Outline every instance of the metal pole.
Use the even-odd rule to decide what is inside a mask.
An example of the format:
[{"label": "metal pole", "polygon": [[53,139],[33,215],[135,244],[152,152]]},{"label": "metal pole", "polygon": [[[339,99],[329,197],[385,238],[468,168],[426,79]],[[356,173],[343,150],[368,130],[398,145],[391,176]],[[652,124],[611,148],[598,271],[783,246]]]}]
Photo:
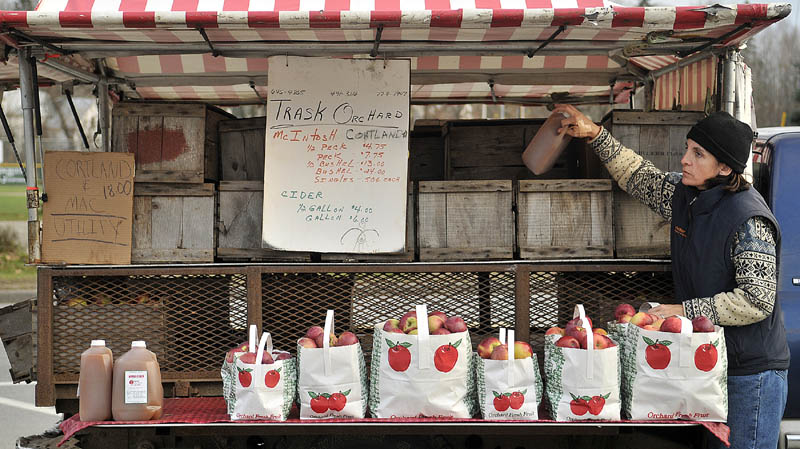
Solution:
[{"label": "metal pole", "polygon": [[36,263],[41,260],[41,248],[39,234],[38,212],[39,200],[35,162],[35,108],[33,76],[29,49],[20,49],[19,66],[21,101],[23,113],[24,129],[24,145],[25,161],[28,168],[27,187],[28,229],[28,263]]},{"label": "metal pole", "polygon": [[98,90],[98,123],[100,130],[102,141],[101,148],[103,152],[111,152],[110,129],[111,120],[110,113],[110,97],[108,91],[108,85],[105,76],[101,76],[101,81],[97,84]]},{"label": "metal pole", "polygon": [[735,114],[735,64],[738,58],[738,52],[734,49],[729,49],[723,57],[723,78],[722,83],[723,87],[722,98],[722,110],[733,115]]}]

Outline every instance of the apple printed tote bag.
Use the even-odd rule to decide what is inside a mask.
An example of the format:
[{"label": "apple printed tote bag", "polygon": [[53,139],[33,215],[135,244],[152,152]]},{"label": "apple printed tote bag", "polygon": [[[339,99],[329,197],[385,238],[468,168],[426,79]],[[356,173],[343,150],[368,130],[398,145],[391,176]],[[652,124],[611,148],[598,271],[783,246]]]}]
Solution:
[{"label": "apple printed tote bag", "polygon": [[[619,362],[619,345],[601,349],[594,349],[592,332],[587,332],[587,349],[557,347],[555,343],[561,335],[553,334],[545,336],[545,394],[552,418],[557,421],[590,420],[620,420],[620,391],[621,369]],[[573,316],[581,318],[584,328],[591,329],[582,305],[577,305]]]},{"label": "apple printed tote bag", "polygon": [[681,333],[646,330],[634,325],[628,325],[624,338],[628,348],[622,360],[624,377],[623,388],[625,414],[634,420],[667,420],[684,419],[696,421],[726,421],[728,397],[727,390],[727,357],[723,327],[715,326],[713,332],[692,332],[692,323],[687,319],[681,316]]},{"label": "apple printed tote bag", "polygon": [[[253,360],[250,352],[234,358],[233,363],[225,362],[222,372],[223,386],[231,420],[286,420],[292,406],[296,393],[296,362],[292,359],[275,360],[282,351],[273,351],[270,333],[265,332],[259,341]],[[263,364],[265,355],[272,355],[273,363]],[[254,338],[250,338],[250,348],[254,348]]]},{"label": "apple printed tote bag", "polygon": [[374,326],[369,403],[372,416],[380,418],[403,417],[441,417],[470,418],[477,413],[474,385],[472,347],[468,331],[451,333],[446,335],[430,335],[428,329],[427,310],[424,305],[417,305],[416,310],[418,321],[418,336],[383,331],[382,323]]},{"label": "apple printed tote bag", "polygon": [[[508,360],[485,359],[473,354],[476,364],[476,376],[479,406],[483,418],[489,420],[538,420],[538,407],[542,393],[542,381],[539,371],[536,355],[532,353],[528,358],[515,359],[515,350],[509,349],[508,354]],[[507,344],[510,349],[514,347],[514,331],[510,330],[506,333],[504,328],[500,330],[499,340],[501,344]]]},{"label": "apple printed tote bag", "polygon": [[[323,348],[307,348],[297,345],[298,361],[298,394],[301,419],[352,418],[362,418],[366,416],[368,388],[366,366],[362,349],[360,344],[331,347],[329,338],[323,338]],[[327,310],[323,335],[330,335],[334,328],[333,310]]]}]

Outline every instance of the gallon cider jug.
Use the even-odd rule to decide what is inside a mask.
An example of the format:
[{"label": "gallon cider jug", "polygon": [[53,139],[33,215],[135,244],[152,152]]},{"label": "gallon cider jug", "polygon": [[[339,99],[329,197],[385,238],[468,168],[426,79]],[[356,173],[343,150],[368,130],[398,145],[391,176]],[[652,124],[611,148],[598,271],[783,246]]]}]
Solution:
[{"label": "gallon cider jug", "polygon": [[144,341],[133,341],[130,350],[118,358],[114,365],[112,396],[112,414],[115,421],[143,421],[161,418],[163,406],[163,391],[159,366],[155,354],[147,349]]},{"label": "gallon cider jug", "polygon": [[558,134],[558,130],[561,126],[561,120],[565,118],[561,113],[555,112],[550,115],[537,132],[528,145],[525,150],[522,157],[524,163],[534,174],[539,175],[545,173],[551,169],[555,163],[558,157],[571,140],[571,136],[564,134]]},{"label": "gallon cider jug", "polygon": [[105,421],[111,418],[111,408],[113,361],[112,351],[106,347],[104,340],[92,340],[90,348],[82,353],[81,360],[78,391],[79,395],[79,414],[81,421]]}]

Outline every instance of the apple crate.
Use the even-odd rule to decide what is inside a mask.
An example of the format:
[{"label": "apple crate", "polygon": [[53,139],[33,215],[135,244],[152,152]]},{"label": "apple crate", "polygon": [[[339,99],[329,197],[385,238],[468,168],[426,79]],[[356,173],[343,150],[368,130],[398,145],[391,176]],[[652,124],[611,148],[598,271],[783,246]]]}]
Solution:
[{"label": "apple crate", "polygon": [[133,228],[131,261],[135,263],[156,263],[167,262],[198,263],[213,262],[215,245],[214,220],[215,193],[213,184],[186,184],[134,183]]},{"label": "apple crate", "polygon": [[245,261],[249,260],[310,262],[310,253],[304,252],[278,251],[262,247],[263,201],[263,152],[262,155],[262,181],[220,181],[219,186],[218,200],[217,245],[217,258],[228,261]]},{"label": "apple crate", "polygon": [[612,257],[614,246],[612,219],[612,181],[605,179],[585,179],[583,180],[519,180],[517,235],[520,257],[525,259],[582,258]]},{"label": "apple crate", "polygon": [[252,118],[220,121],[218,126],[221,164],[221,181],[264,181],[266,117],[254,117]]},{"label": "apple crate", "polygon": [[509,259],[513,257],[514,241],[514,221],[512,180],[487,180],[483,181],[420,181],[418,201],[418,240],[420,261],[454,261],[474,259]]},{"label": "apple crate", "polygon": [[[652,162],[657,168],[667,171],[681,171],[680,161],[685,151],[686,136],[691,127],[705,115],[701,112],[665,111],[647,112],[632,110],[613,110],[604,119],[602,123],[620,142]],[[644,257],[667,258],[670,254],[670,224],[643,204],[615,186],[613,213],[616,256],[622,258],[633,258]]]},{"label": "apple crate", "polygon": [[135,182],[201,183],[207,180],[219,180],[219,162],[218,123],[235,117],[217,108],[205,104],[159,103],[120,103],[114,106],[112,114],[112,151],[134,153],[136,164]]}]

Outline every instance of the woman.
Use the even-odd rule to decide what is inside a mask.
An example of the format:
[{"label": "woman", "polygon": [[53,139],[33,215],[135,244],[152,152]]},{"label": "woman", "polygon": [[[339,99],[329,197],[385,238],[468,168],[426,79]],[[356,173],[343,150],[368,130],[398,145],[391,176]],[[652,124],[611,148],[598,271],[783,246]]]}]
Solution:
[{"label": "woman", "polygon": [[621,144],[607,131],[570,105],[558,105],[554,110],[565,114],[560,131],[577,138],[586,138],[620,187],[671,222],[671,252],[676,304],[667,304],[652,308],[649,312],[660,316],[683,315],[690,319],[703,314],[725,330],[728,359],[728,420],[731,448],[777,448],[780,424],[787,398],[789,355],[780,305],[776,300],[777,271],[776,256],[780,241],[780,232],[777,222],[761,196],[742,176],[750,151],[753,135],[749,126],[724,112],[713,113],[693,126],[687,136],[686,152],[681,160],[682,173],[666,173]]}]

